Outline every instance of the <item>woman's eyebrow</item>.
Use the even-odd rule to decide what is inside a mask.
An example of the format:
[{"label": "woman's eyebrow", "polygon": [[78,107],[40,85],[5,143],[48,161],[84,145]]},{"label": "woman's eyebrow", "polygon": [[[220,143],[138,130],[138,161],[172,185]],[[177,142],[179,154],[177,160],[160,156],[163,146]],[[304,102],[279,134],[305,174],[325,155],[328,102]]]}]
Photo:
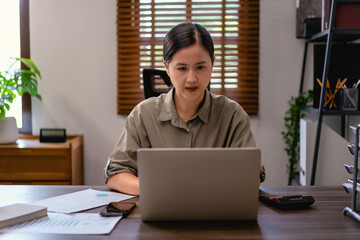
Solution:
[{"label": "woman's eyebrow", "polygon": [[182,63],[176,63],[176,66],[180,66],[178,65],[182,66],[186,66],[188,64]]},{"label": "woman's eyebrow", "polygon": [[[186,66],[189,64],[183,63],[179,62],[181,63],[176,63],[176,66]],[[204,64],[207,62],[205,61],[202,61],[195,63],[195,65]]]}]

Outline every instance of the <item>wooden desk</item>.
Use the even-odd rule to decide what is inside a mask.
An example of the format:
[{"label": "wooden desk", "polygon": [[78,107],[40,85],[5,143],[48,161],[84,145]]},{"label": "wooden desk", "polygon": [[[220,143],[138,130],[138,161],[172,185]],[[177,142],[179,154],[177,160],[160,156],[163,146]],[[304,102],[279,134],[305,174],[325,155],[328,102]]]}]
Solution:
[{"label": "wooden desk", "polygon": [[[120,221],[110,235],[64,235],[0,233],[0,240],[7,239],[34,239],[38,240],[45,239],[55,240],[60,239],[285,239],[360,239],[360,225],[348,217],[342,215],[342,209],[350,204],[350,195],[346,194],[342,187],[268,187],[260,187],[265,194],[294,194],[313,195],[316,200],[312,209],[284,212],[269,208],[259,203],[258,220],[245,222],[238,221],[232,222],[158,222],[146,223],[141,221],[138,206],[129,217]],[[30,202],[58,195],[86,189],[90,187],[99,190],[110,190],[105,186],[0,186],[0,206],[18,202]],[[99,208],[87,211],[89,212],[98,212]],[[138,205],[138,198],[128,200],[136,201]]]},{"label": "wooden desk", "polygon": [[67,185],[74,184],[79,185],[83,184],[83,140],[82,136],[68,136],[66,142],[62,143],[39,143],[39,136],[23,135],[17,140],[16,144],[0,145],[0,184],[14,184],[55,185]]}]

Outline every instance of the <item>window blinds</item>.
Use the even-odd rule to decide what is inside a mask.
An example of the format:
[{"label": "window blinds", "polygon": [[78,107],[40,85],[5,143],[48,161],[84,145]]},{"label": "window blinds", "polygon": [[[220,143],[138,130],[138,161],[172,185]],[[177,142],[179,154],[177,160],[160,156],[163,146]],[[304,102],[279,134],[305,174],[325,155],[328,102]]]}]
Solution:
[{"label": "window blinds", "polygon": [[259,39],[259,0],[212,0],[208,1],[202,0],[118,0],[117,32],[118,36],[118,114],[128,114],[138,102],[144,99],[142,80],[142,68],[149,68],[164,69],[162,51],[163,38],[172,27],[182,22],[189,21],[201,24],[209,31],[213,39],[215,47],[215,58],[214,68],[210,84],[211,93],[225,95],[237,102],[251,115],[256,115],[258,111],[258,91]]}]

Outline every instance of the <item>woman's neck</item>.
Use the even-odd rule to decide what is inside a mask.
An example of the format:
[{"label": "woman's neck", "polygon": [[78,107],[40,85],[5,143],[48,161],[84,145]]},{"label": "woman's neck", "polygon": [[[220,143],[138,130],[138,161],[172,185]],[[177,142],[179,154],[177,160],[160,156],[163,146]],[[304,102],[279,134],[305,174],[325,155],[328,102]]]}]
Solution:
[{"label": "woman's neck", "polygon": [[182,99],[176,96],[176,92],[174,95],[174,97],[175,107],[178,114],[183,120],[186,123],[195,116],[198,110],[202,105],[204,101],[205,97],[205,92],[203,99],[201,99],[195,102],[196,101],[187,101],[186,99]]}]

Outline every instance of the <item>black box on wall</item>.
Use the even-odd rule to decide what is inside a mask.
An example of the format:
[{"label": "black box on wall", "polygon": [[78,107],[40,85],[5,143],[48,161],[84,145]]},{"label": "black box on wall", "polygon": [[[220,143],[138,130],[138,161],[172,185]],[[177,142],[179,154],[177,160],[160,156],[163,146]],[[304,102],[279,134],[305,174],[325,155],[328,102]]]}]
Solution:
[{"label": "black box on wall", "polygon": [[[332,44],[328,77],[330,85],[331,91],[333,92],[339,77],[342,82],[347,77],[346,87],[351,88],[360,78],[360,44]],[[318,109],[319,105],[320,95],[321,88],[317,81],[317,77],[322,82],[322,76],[324,65],[326,45],[324,44],[315,44],[314,47],[314,76],[313,87],[314,93],[313,107]],[[338,92],[335,99],[335,103],[339,108],[339,100],[340,92]]]},{"label": "black box on wall", "polygon": [[310,38],[317,33],[319,33],[321,30],[321,19],[320,17],[317,17],[313,18],[309,18],[305,19],[303,26],[303,36],[306,38]]},{"label": "black box on wall", "polygon": [[[314,34],[321,31],[321,24],[317,27],[318,20],[321,23],[322,7],[322,0],[296,0],[296,38],[309,38]],[[307,30],[303,28],[306,23],[307,25]],[[317,30],[313,30],[314,27]]]}]

